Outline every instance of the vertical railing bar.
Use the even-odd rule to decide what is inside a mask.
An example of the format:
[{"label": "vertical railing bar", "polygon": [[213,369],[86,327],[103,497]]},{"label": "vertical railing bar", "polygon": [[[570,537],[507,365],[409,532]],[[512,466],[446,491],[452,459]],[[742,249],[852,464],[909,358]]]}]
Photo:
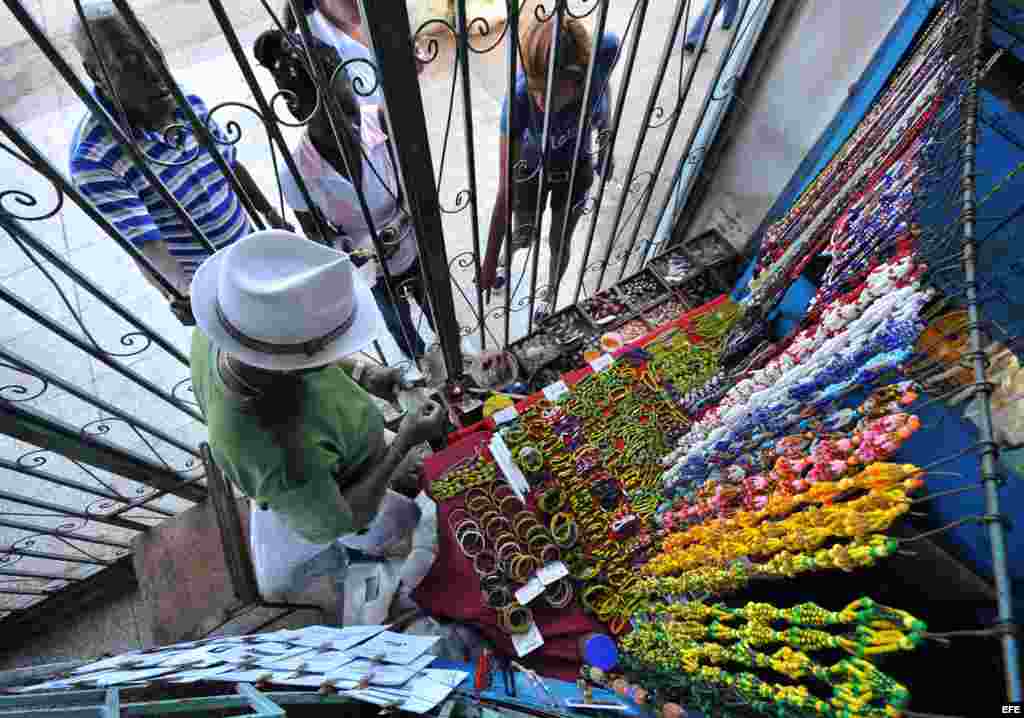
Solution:
[{"label": "vertical railing bar", "polygon": [[[155,190],[204,248],[211,252],[215,252],[216,248],[151,168],[144,154],[112,117],[98,100],[88,90],[39,27],[32,16],[23,8],[18,0],[3,0],[9,9],[26,31],[34,43],[43,53],[50,63],[89,109],[95,119],[114,136],[115,140],[129,152],[136,166]],[[76,8],[80,12],[80,0],[75,0]]]},{"label": "vertical railing bar", "polygon": [[[34,478],[38,479],[47,483],[78,491],[99,498],[103,498],[116,503],[123,503],[125,499],[117,494],[112,492],[92,487],[82,483],[46,472],[36,468],[12,462],[7,459],[0,457],[0,468]],[[155,507],[144,507],[149,511],[162,515],[168,518],[173,517],[174,513]]]},{"label": "vertical railing bar", "polygon": [[473,242],[473,258],[476,281],[477,312],[479,321],[480,343],[481,352],[486,350],[486,339],[483,291],[479,281],[481,274],[481,260],[478,201],[471,89],[471,75],[469,65],[470,54],[469,47],[469,31],[466,14],[466,0],[458,0],[456,4],[457,40],[457,64],[460,64],[465,140],[470,198],[471,227]]},{"label": "vertical railing bar", "polygon": [[25,368],[27,374],[38,377],[47,383],[51,383],[76,398],[99,409],[103,412],[119,419],[184,452],[200,458],[198,451],[147,422],[139,419],[111,404],[101,398],[81,389],[73,383],[47,371],[41,367],[0,345],[0,358]]},{"label": "vertical railing bar", "polygon": [[[58,192],[71,198],[80,209],[85,213],[136,262],[144,266],[165,291],[178,299],[184,298],[178,288],[164,277],[151,261],[118,231],[73,184],[59,172],[28,138],[24,135],[0,113],[0,131],[14,143],[27,157],[32,162],[33,168],[40,172],[55,188]],[[4,214],[0,209],[0,218]]]},{"label": "vertical railing bar", "polygon": [[95,521],[130,530],[141,531],[148,530],[149,526],[127,519],[116,517],[112,518],[108,515],[77,511],[69,508],[30,497],[9,493],[0,489],[0,500],[20,504],[41,510],[57,512],[65,516],[91,521]]},{"label": "vertical railing bar", "polygon": [[[415,234],[420,261],[420,274],[429,298],[429,306],[422,309],[432,312],[449,380],[456,381],[463,376],[463,360],[459,327],[456,319],[436,181],[425,119],[422,95],[416,73],[416,63],[409,24],[408,9],[402,2],[386,7],[379,3],[360,0],[361,15],[383,76],[384,107],[393,143],[398,180],[403,188]],[[391,68],[390,74],[383,68]]]},{"label": "vertical railing bar", "polygon": [[[505,279],[504,344],[506,349],[510,343],[510,326],[512,307],[512,246],[514,226],[514,205],[512,195],[515,186],[514,143],[510,136],[507,145],[506,166],[506,176],[498,180],[506,184],[505,199],[506,203],[505,212]],[[515,126],[515,104],[514,99],[516,90],[518,70],[520,9],[519,0],[506,0],[507,16],[508,68],[508,86],[506,94],[506,100],[508,108],[508,128]]]},{"label": "vertical railing bar", "polygon": [[[608,5],[608,0],[601,0],[598,13],[582,100],[580,117],[577,126],[577,135],[573,157],[568,195],[570,202],[575,196],[575,189],[577,178],[578,160],[582,144],[586,139],[584,133],[590,122],[590,112],[593,90],[593,80],[600,48],[605,33]],[[564,259],[563,253],[568,250],[569,240],[567,233],[574,209],[570,203],[560,233],[561,239],[555,267],[560,268]],[[553,284],[549,276],[549,294],[552,310],[557,310],[557,302],[561,281],[561,275]],[[600,92],[607,93],[610,75]],[[586,257],[579,271],[583,272],[586,265]],[[609,154],[607,161],[612,161]],[[588,162],[592,159],[588,154]]]},{"label": "vertical railing bar", "polygon": [[[744,4],[734,22],[729,41],[729,46],[723,54],[706,93],[697,119],[691,129],[690,134],[684,147],[664,201],[658,213],[653,232],[657,232],[657,228],[661,226],[685,167],[694,142],[706,115],[715,90],[736,46],[736,42],[751,5],[751,0],[744,0]],[[675,132],[675,127],[678,121],[678,114],[673,120],[663,148],[656,163],[652,183],[656,180],[662,170],[667,154],[669,144]],[[643,199],[641,217],[645,214],[653,198],[653,190]],[[638,222],[629,248],[631,253],[641,230],[641,226]],[[713,23],[709,18],[708,27]],[[679,107],[681,112],[682,103]]]},{"label": "vertical railing bar", "polygon": [[[531,235],[532,254],[528,314],[528,334],[533,331],[535,299],[542,230],[542,219],[548,182],[547,169],[550,153],[551,98],[558,79],[559,68],[557,61],[568,0],[555,0],[556,6],[553,15],[547,20],[553,23],[551,30],[553,37],[550,48],[545,94],[545,108],[542,126],[542,150],[540,154],[540,165],[538,179],[538,191]],[[533,98],[529,97],[531,112],[534,108]]]},{"label": "vertical railing bar", "polygon": [[18,296],[0,284],[0,299],[78,348],[117,372],[201,423],[203,422],[202,416],[194,410],[185,406],[178,400],[133,370],[110,358],[106,353],[80,338],[48,316],[37,311]]},{"label": "vertical railing bar", "polygon": [[[625,189],[617,205],[612,225],[609,234],[609,246],[614,245],[626,203],[630,196],[629,190],[634,179],[641,152],[649,132],[651,119],[657,106],[664,79],[684,14],[689,15],[690,0],[678,0],[674,16],[657,69],[656,80],[652,88],[643,117],[639,133],[623,183]],[[617,282],[623,278],[633,247],[632,243],[621,266]],[[653,193],[658,174],[654,174],[650,179],[649,191],[644,193],[646,197]],[[663,147],[667,147],[673,138],[674,123],[665,136]],[[691,65],[687,78],[689,83],[699,62],[698,56]],[[674,111],[673,120],[682,114],[682,104],[677,102]],[[643,223],[643,209],[639,214],[638,227]],[[600,278],[604,277],[604,267]],[[709,19],[708,25],[713,23]]]},{"label": "vertical railing bar", "polygon": [[[632,43],[629,50],[620,85],[610,132],[608,136],[608,156],[613,155],[626,99],[639,46],[649,0],[638,0],[635,10],[637,25]],[[583,267],[579,274],[573,300],[574,304],[578,302],[586,272],[587,265],[597,227],[597,213],[601,207],[608,177],[602,176],[599,181],[597,193],[594,204],[594,218],[590,223],[584,253]],[[610,240],[608,254],[612,249]],[[607,257],[602,261],[607,264]],[[596,287],[600,289],[600,281]]]},{"label": "vertical railing bar", "polygon": [[[693,60],[688,69],[686,77],[680,92],[675,111],[670,121],[660,153],[656,171],[651,178],[651,192],[645,193],[649,198],[653,193],[653,187],[672,141],[677,126],[682,113],[682,109],[689,94],[698,67],[701,61],[714,20],[724,0],[713,0],[713,5],[708,14],[708,22],[704,23],[701,34],[700,40],[693,54]],[[614,234],[609,239],[604,257],[602,261],[597,287],[601,287],[609,262],[614,245]],[[620,202],[620,208],[628,197],[628,184]],[[638,220],[637,231],[639,231],[641,224]],[[623,260],[628,263],[628,255]],[[709,90],[704,99],[710,94]],[[634,234],[633,243],[637,235]],[[643,212],[640,216],[642,222]]]},{"label": "vertical railing bar", "polygon": [[[208,0],[217,21],[258,107],[261,118],[268,133],[278,148],[307,206],[312,208],[316,206],[281,131],[272,107],[267,101],[242,47],[236,31],[225,10],[221,0]],[[329,242],[330,232],[319,212],[311,212],[312,218],[324,242]]]},{"label": "vertical railing bar", "polygon": [[102,302],[106,307],[142,332],[152,341],[186,367],[190,366],[188,358],[172,344],[162,337],[160,333],[140,320],[118,301],[110,296],[96,285],[88,278],[67,262],[25,227],[23,222],[18,220],[10,220],[0,215],[0,226],[13,235],[17,235],[19,241],[24,242],[77,284]]},{"label": "vertical railing bar", "polygon": [[[356,161],[362,163],[364,152],[360,146],[358,157],[350,157],[346,145],[341,141],[338,129],[339,119],[343,114],[339,108],[332,92],[334,74],[345,70],[339,67],[335,69],[331,76],[324,77],[322,66],[310,50],[317,44],[309,26],[308,19],[297,0],[288,0],[294,15],[308,62],[321,99],[321,111],[325,112],[333,137],[350,178],[355,178],[356,174],[352,170]],[[397,306],[398,299],[392,275],[385,259],[387,255],[381,242],[373,216],[366,199],[363,187],[360,183],[352,182],[353,186],[364,221],[369,231],[390,301]],[[403,337],[407,346],[400,348],[408,351],[409,356],[415,360],[414,339],[406,335],[406,329],[400,321]],[[382,85],[380,68],[374,65],[374,74],[378,85]],[[389,126],[386,130],[395,145],[393,129]],[[398,167],[395,174],[400,175]]]},{"label": "vertical railing bar", "polygon": [[[1008,571],[1005,530],[1000,513],[998,451],[994,436],[990,399],[991,385],[987,383],[987,371],[978,300],[978,285],[976,261],[976,152],[978,139],[979,83],[982,65],[981,53],[984,46],[989,5],[988,0],[977,0],[970,51],[970,66],[963,111],[961,196],[962,238],[970,346],[973,359],[975,380],[979,385],[980,410],[978,420],[982,478],[984,485],[987,531],[991,546],[999,623],[1007,629],[1014,627],[1012,586]],[[1007,695],[1009,702],[1022,701],[1019,651],[1015,634],[1008,630],[1001,635]]]},{"label": "vertical railing bar", "polygon": [[[163,58],[149,42],[142,42],[143,50],[155,61],[159,72],[171,90],[179,107],[185,114],[199,142],[208,153],[248,212],[251,220],[258,230],[266,229],[261,216],[248,192],[243,188],[234,171],[227,163],[217,147],[217,143],[206,123],[200,120],[193,107],[179,86]],[[113,0],[115,5],[133,32],[140,38],[146,38],[145,30],[126,0]]]}]

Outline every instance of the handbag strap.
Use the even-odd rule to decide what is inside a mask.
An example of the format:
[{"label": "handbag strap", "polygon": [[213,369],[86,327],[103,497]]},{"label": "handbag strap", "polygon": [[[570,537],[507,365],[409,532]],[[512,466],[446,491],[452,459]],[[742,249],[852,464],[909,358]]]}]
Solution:
[{"label": "handbag strap", "polygon": [[404,202],[402,184],[398,166],[395,157],[392,144],[390,129],[387,125],[383,107],[378,107],[378,120],[381,128],[385,135],[385,142],[389,158],[395,175],[397,188],[396,203],[399,209],[402,209]]}]

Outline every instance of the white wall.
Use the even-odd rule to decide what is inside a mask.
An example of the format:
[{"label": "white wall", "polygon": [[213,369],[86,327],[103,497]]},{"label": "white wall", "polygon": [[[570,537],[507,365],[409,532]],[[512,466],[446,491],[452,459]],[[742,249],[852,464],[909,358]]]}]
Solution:
[{"label": "white wall", "polygon": [[889,0],[802,0],[753,94],[743,99],[751,106],[718,170],[690,231],[691,235],[715,226],[740,249],[758,225],[804,158],[836,114],[877,49],[899,17],[906,3]]}]

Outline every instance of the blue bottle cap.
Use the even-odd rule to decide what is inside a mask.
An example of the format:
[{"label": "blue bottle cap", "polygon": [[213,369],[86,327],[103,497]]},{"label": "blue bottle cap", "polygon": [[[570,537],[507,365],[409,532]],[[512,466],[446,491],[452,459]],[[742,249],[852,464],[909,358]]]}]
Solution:
[{"label": "blue bottle cap", "polygon": [[618,664],[618,653],[617,648],[612,638],[604,634],[591,634],[585,641],[583,653],[584,662],[608,672]]}]

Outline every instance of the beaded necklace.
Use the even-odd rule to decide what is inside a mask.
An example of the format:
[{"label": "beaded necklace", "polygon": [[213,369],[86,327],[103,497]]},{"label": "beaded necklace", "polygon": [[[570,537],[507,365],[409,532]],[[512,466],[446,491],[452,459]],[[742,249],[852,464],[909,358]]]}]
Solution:
[{"label": "beaded necklace", "polygon": [[[658,702],[681,697],[707,711],[708,698],[720,700],[733,691],[754,710],[774,715],[787,715],[782,708],[825,716],[875,718],[892,715],[909,702],[909,691],[869,662],[876,654],[915,649],[927,627],[908,613],[879,605],[864,597],[836,613],[808,603],[781,610],[765,603],[749,603],[739,610],[697,602],[659,607],[651,614],[640,619],[635,630],[622,640],[625,673],[645,686]],[[787,685],[769,683],[747,671],[731,674],[725,667],[731,665],[778,674],[798,683]],[[830,665],[815,661],[809,655],[837,648],[853,654]],[[832,689],[828,701],[815,695],[807,685],[815,689],[822,685]],[[777,645],[781,648],[769,655],[755,647]],[[790,626],[783,632],[770,627],[781,622]],[[847,628],[846,634],[837,635],[826,629]]]}]

